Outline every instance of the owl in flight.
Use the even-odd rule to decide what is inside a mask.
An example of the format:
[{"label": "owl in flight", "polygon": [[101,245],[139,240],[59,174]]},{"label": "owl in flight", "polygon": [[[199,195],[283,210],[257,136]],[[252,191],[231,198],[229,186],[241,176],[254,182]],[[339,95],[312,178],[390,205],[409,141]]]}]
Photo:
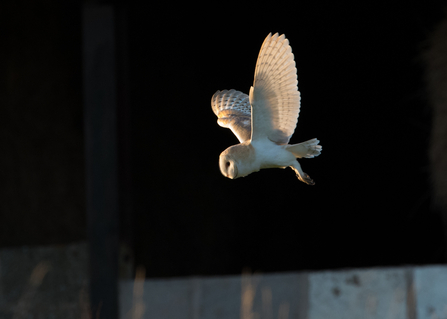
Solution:
[{"label": "owl in flight", "polygon": [[230,128],[241,143],[231,146],[220,154],[219,163],[222,174],[227,177],[233,179],[246,176],[261,169],[270,168],[284,168],[288,166],[294,170],[299,180],[310,185],[314,185],[314,181],[302,169],[296,158],[313,158],[321,153],[322,148],[316,138],[297,144],[288,144],[296,126],[300,109],[300,95],[297,85],[297,71],[292,51],[288,40],[282,35],[270,33],[263,42],[256,64],[254,79],[254,83],[248,95],[236,90],[230,90],[216,91],[211,100],[212,109],[218,118],[218,124],[223,127]]}]

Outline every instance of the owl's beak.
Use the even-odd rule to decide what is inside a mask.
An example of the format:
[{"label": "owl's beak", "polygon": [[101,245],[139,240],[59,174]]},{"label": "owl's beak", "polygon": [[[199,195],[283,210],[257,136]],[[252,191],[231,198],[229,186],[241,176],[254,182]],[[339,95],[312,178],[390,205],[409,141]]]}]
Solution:
[{"label": "owl's beak", "polygon": [[238,176],[237,177],[238,173],[237,166],[233,166],[233,175],[232,179],[236,179]]}]

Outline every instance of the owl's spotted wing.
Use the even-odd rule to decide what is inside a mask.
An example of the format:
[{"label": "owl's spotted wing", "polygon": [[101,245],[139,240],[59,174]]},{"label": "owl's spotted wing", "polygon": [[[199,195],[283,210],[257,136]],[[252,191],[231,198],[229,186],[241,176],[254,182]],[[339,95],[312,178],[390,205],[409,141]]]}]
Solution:
[{"label": "owl's spotted wing", "polygon": [[249,96],[250,102],[253,108],[252,131],[252,140],[264,139],[267,138],[278,144],[287,144],[295,129],[300,109],[300,96],[297,85],[297,72],[293,54],[289,42],[284,35],[278,36],[278,32],[272,36],[270,32],[264,41],[259,54],[256,66],[253,87],[251,87]]},{"label": "owl's spotted wing", "polygon": [[211,100],[212,109],[218,118],[218,124],[223,127],[230,128],[233,133],[234,133],[241,143],[251,138],[251,109],[248,95],[236,90],[224,90],[222,91],[217,91],[213,96]]}]

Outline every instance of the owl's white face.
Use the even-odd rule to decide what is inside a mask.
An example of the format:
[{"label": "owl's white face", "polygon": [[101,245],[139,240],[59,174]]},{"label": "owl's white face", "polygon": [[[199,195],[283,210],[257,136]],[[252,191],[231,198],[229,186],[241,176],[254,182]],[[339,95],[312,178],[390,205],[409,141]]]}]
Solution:
[{"label": "owl's white face", "polygon": [[224,176],[230,178],[230,179],[234,179],[241,176],[238,176],[238,171],[236,162],[232,159],[226,154],[222,153],[220,156],[219,160],[219,164],[221,172]]},{"label": "owl's white face", "polygon": [[255,154],[254,147],[250,145],[250,141],[246,141],[246,142],[228,147],[227,149],[220,154],[219,163],[220,169],[222,174],[226,177],[231,179],[235,179],[240,177],[244,177],[250,174],[255,171],[259,171],[259,167],[255,163]]}]

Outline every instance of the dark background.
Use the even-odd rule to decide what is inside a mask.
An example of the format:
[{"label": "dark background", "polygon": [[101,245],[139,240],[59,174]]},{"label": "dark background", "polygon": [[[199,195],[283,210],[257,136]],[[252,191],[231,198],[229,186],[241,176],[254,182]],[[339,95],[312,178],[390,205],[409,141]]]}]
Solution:
[{"label": "dark background", "polygon": [[[443,262],[444,250],[441,218],[432,207],[427,155],[430,133],[430,108],[425,87],[422,55],[427,47],[427,37],[443,16],[445,1],[385,2],[286,2],[233,4],[229,3],[203,4],[131,1],[120,5],[127,11],[128,51],[131,110],[130,158],[132,203],[131,232],[136,265],[145,265],[148,277],[194,275],[239,274],[245,267],[262,272]],[[17,1],[5,5],[0,21],[7,30],[2,58],[4,107],[0,109],[1,162],[1,246],[54,244],[86,240],[83,143],[81,1]],[[256,59],[263,40],[269,32],[285,33],[295,54],[302,105],[297,128],[290,142],[297,143],[317,136],[323,146],[321,157],[300,160],[303,170],[317,182],[313,187],[298,181],[291,169],[264,170],[241,179],[231,180],[224,178],[219,171],[218,156],[227,147],[238,142],[231,132],[218,126],[209,102],[215,90],[236,89],[247,93],[252,84]]]}]

